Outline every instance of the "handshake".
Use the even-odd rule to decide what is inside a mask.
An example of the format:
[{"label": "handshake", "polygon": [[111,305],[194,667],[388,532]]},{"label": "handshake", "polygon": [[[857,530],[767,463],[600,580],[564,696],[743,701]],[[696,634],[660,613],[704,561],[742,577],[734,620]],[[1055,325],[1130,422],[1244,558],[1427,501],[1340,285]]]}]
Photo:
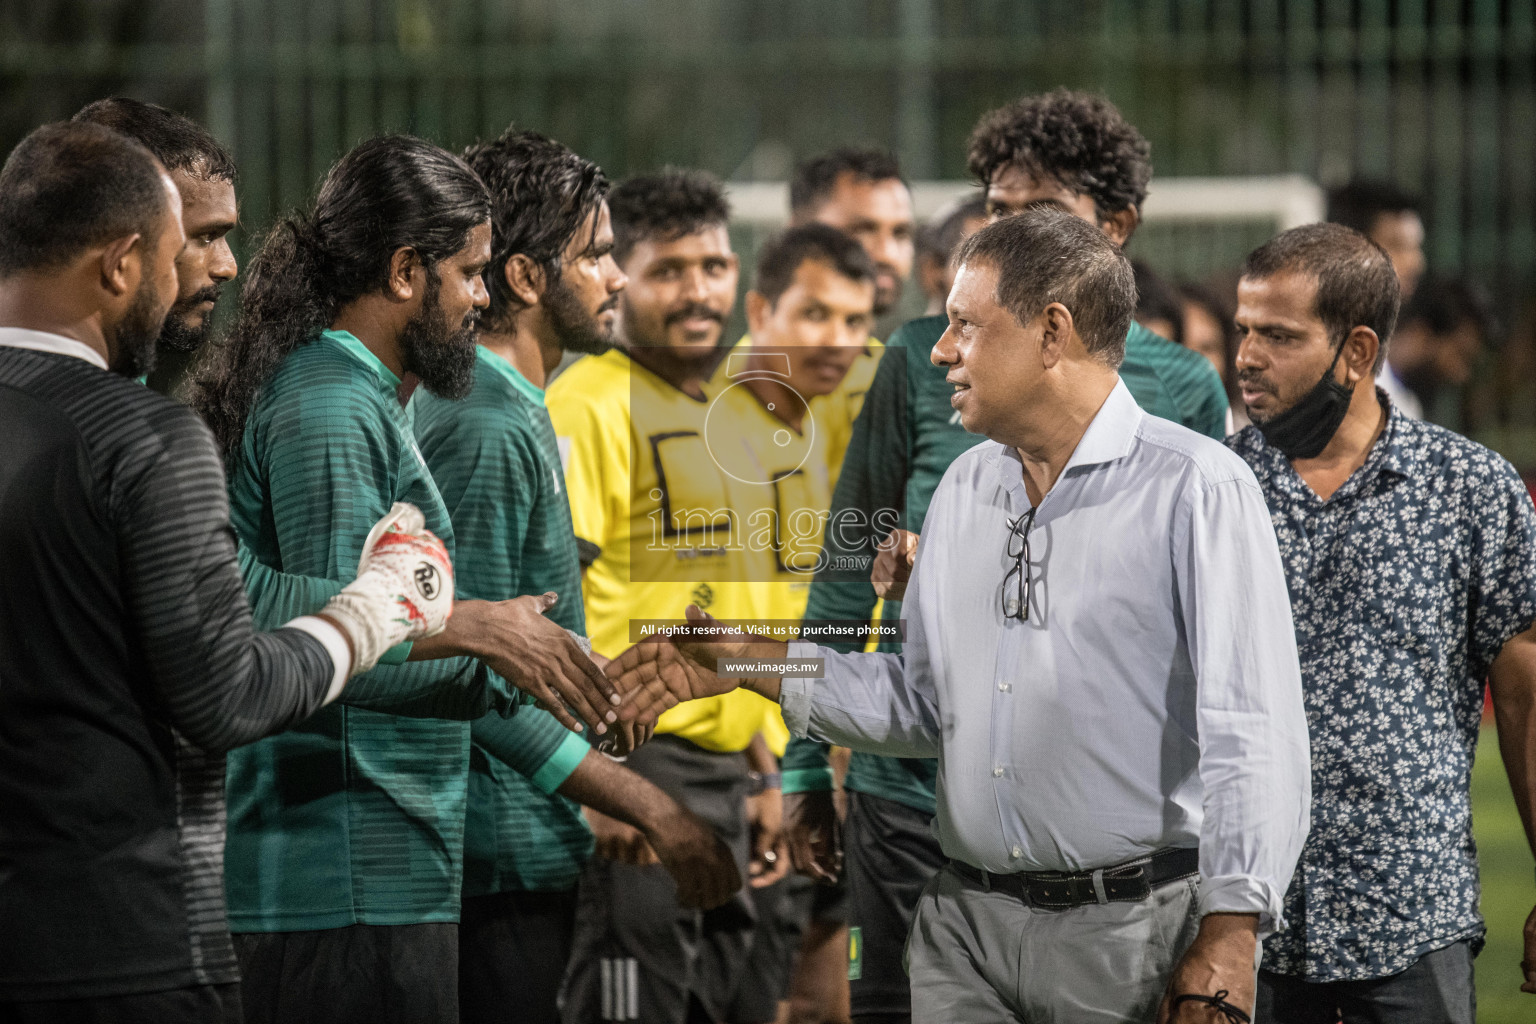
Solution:
[{"label": "handshake", "polygon": [[348,637],[352,653],[351,676],[367,673],[392,646],[411,640],[413,660],[466,656],[477,658],[572,729],[580,732],[583,722],[601,736],[613,728],[626,736],[619,749],[631,746],[638,731],[654,724],[659,715],[682,701],[716,695],[745,684],[770,699],[778,699],[779,677],[721,678],[715,671],[721,659],[785,657],[785,644],[724,627],[696,607],[686,609],[691,632],[687,640],[645,640],[605,665],[588,652],[583,641],[544,616],[559,598],[553,593],[498,601],[454,600],[454,570],[443,542],[425,527],[423,515],[413,506],[399,502],[369,533],[360,557],[358,576],[318,613]]}]

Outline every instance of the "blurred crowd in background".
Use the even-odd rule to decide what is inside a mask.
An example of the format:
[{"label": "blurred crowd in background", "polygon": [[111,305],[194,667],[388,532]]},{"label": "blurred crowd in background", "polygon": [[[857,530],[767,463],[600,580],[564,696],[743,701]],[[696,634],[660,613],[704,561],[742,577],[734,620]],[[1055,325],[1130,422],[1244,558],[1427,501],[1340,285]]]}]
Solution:
[{"label": "blurred crowd in background", "polygon": [[[1394,347],[1393,372],[1431,418],[1490,445],[1528,472],[1536,467],[1536,393],[1529,383],[1536,352],[1536,136],[1536,13],[1529,4],[1290,0],[1133,3],[1129,0],[996,2],[755,0],[352,0],[311,4],[294,0],[39,0],[0,7],[0,143],[7,151],[34,124],[65,117],[92,98],[124,92],[189,112],[231,147],[242,170],[242,225],[258,228],[305,200],[332,161],[362,137],[404,129],[455,148],[516,123],[557,137],[619,178],[667,164],[706,168],[732,183],[785,180],[795,159],[850,142],[893,149],[912,181],[964,180],[964,141],[979,114],[1017,96],[1061,85],[1102,90],[1151,141],[1157,179],[1299,174],[1330,190],[1330,218],[1367,229],[1405,262],[1405,285],[1423,280]],[[1187,311],[1178,332],[1219,360],[1213,321],[1243,254],[1274,232],[1274,224],[1164,224],[1145,224],[1129,251],[1166,280]],[[249,233],[235,233],[237,255],[251,252]],[[903,318],[923,310],[911,294]]]}]

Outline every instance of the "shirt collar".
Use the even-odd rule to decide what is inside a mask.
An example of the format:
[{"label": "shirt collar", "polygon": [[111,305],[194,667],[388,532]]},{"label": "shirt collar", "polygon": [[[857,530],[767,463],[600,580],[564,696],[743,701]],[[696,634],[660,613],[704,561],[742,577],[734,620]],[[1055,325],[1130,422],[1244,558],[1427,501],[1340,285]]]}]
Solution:
[{"label": "shirt collar", "polygon": [[1382,389],[1377,388],[1378,399],[1387,410],[1387,419],[1382,434],[1376,441],[1382,455],[1378,469],[1406,477],[1410,475],[1411,466],[1416,450],[1404,435],[1411,432],[1407,427],[1412,421],[1387,395]]},{"label": "shirt collar", "polygon": [[[1115,386],[1089,424],[1058,479],[1065,479],[1074,469],[1104,464],[1128,456],[1135,444],[1137,432],[1145,415],[1122,380],[1117,379]],[[1000,445],[994,459],[1008,486],[1018,485],[1022,489],[1021,458],[1012,446]]]},{"label": "shirt collar", "polygon": [[320,337],[336,345],[375,373],[383,385],[387,385],[391,394],[397,393],[402,381],[381,360],[350,332],[332,329],[322,332]]},{"label": "shirt collar", "polygon": [[508,380],[517,392],[529,400],[541,406],[545,405],[545,392],[534,385],[509,362],[505,358],[480,344],[477,348],[477,357],[480,361],[496,371]]},{"label": "shirt collar", "polygon": [[1062,474],[1064,475],[1075,468],[1102,464],[1127,456],[1134,445],[1137,431],[1145,414],[1138,406],[1125,383],[1117,378],[1115,386],[1098,411],[1079,442]]},{"label": "shirt collar", "polygon": [[109,370],[106,360],[99,352],[82,342],[53,333],[13,327],[0,327],[0,347],[12,347],[68,356],[84,360],[103,370]]},{"label": "shirt collar", "polygon": [[[1394,404],[1379,385],[1376,390],[1378,400],[1386,411],[1387,419],[1383,429],[1363,463],[1328,501],[1346,498],[1355,493],[1366,481],[1381,472],[1388,472],[1401,477],[1412,476],[1417,451],[1413,437],[1415,421]],[[1250,444],[1260,453],[1268,478],[1296,495],[1315,502],[1317,497],[1301,478],[1288,458],[1277,448],[1269,444],[1257,427],[1251,427],[1242,434],[1251,434]]]}]

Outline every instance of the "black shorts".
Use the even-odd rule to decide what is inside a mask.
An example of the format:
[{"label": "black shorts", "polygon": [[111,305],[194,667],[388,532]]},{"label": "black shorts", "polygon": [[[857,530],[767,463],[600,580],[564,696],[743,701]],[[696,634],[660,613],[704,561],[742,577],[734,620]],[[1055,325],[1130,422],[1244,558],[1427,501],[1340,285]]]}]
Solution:
[{"label": "black shorts", "polygon": [[461,1024],[555,1024],[559,1023],[558,996],[571,951],[576,907],[576,892],[572,890],[548,892],[514,891],[464,898],[459,929],[459,1007]]},{"label": "black shorts", "polygon": [[775,1020],[778,1002],[788,997],[794,969],[811,916],[815,889],[823,888],[806,876],[790,872],[781,880],[765,888],[750,890],[757,917],[745,970],[727,1014],[727,1019],[742,1024]]},{"label": "black shorts", "polygon": [[845,871],[848,881],[849,971],[852,1016],[871,1015],[907,1016],[911,1013],[910,988],[905,968],[905,945],[919,897],[929,881],[947,862],[930,827],[932,815],[897,802],[850,790],[844,831]]},{"label": "black shorts", "polygon": [[458,1024],[458,925],[450,922],[396,926],[359,925],[316,931],[235,934],[233,938],[242,976],[241,986],[246,1024],[298,1024],[322,1020],[330,1024]]},{"label": "black shorts", "polygon": [[0,1001],[0,1024],[242,1024],[239,984],[231,984],[200,986],[156,992],[77,999],[39,1000],[10,1002]]},{"label": "black shorts", "polygon": [[815,883],[812,888],[810,919],[815,922],[841,926],[847,924],[848,905],[846,872],[840,873],[833,884]]},{"label": "black shorts", "polygon": [[[747,967],[757,915],[750,893],[745,889],[721,907],[703,913],[678,906],[675,884],[661,865],[634,866],[593,857],[579,882],[575,934],[562,1007],[562,1019],[568,1024],[608,1021],[644,1021],[648,1024],[683,1024],[692,1019],[725,1019],[741,1009],[737,997]],[[709,752],[675,736],[657,736],[628,757],[627,765],[709,823],[735,854],[742,877],[746,878],[747,836],[744,803],[748,782],[745,755]]]}]

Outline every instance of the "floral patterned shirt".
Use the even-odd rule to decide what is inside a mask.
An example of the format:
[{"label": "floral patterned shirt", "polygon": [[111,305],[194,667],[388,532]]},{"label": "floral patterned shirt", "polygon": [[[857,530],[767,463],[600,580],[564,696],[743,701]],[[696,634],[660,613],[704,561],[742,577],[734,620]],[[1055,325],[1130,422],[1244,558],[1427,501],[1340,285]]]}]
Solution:
[{"label": "floral patterned shirt", "polygon": [[1312,771],[1311,829],[1285,902],[1286,928],[1265,942],[1264,969],[1319,982],[1380,978],[1403,971],[1423,955],[1466,937],[1480,949],[1484,933],[1468,790],[1488,668],[1506,642],[1536,622],[1536,508],[1515,469],[1498,455],[1443,428],[1407,418],[1381,395],[1389,420],[1366,461],[1326,503],[1305,484],[1284,456],[1250,426],[1227,441],[1251,466],[1264,492],[1279,541],[1292,602],[1311,743]]}]

